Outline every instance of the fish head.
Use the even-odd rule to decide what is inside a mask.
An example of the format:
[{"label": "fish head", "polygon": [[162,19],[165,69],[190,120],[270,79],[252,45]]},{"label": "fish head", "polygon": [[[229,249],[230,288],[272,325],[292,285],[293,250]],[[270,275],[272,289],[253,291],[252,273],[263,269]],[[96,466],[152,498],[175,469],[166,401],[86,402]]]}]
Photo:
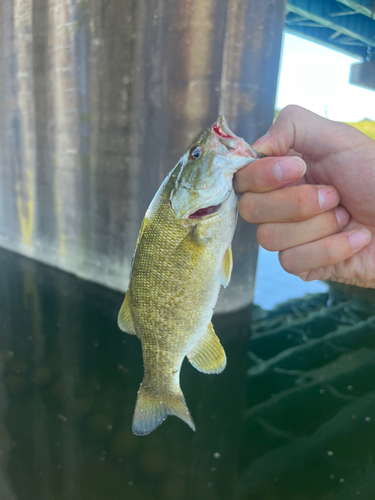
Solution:
[{"label": "fish head", "polygon": [[170,203],[178,218],[184,219],[199,218],[211,216],[217,212],[222,204],[228,199],[233,189],[233,176],[236,171],[259,158],[263,157],[241,138],[237,137],[229,128],[224,117],[220,116],[216,122],[196,137],[179,163],[179,167],[170,196]]}]

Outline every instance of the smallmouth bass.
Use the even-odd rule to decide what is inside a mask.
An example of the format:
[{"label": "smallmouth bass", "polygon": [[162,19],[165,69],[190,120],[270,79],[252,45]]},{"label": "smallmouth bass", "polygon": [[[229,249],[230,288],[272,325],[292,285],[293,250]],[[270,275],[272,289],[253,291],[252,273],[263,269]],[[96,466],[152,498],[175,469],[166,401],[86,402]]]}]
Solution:
[{"label": "smallmouth bass", "polygon": [[232,266],[231,244],[237,220],[237,199],[233,189],[233,175],[239,169],[263,156],[254,150],[242,139],[231,132],[222,115],[216,122],[196,137],[186,152],[161,185],[147,211],[141,226],[133,259],[129,287],[118,317],[119,328],[127,333],[137,335],[141,342],[144,365],[144,378],[139,388],[132,428],[135,435],[145,435],[151,432],[170,415],[178,416],[195,431],[195,426],[182,393],[179,381],[180,369],[185,356],[195,368],[204,373],[220,373],[226,367],[226,355],[214,331],[211,319],[221,286],[226,287],[230,281]]}]

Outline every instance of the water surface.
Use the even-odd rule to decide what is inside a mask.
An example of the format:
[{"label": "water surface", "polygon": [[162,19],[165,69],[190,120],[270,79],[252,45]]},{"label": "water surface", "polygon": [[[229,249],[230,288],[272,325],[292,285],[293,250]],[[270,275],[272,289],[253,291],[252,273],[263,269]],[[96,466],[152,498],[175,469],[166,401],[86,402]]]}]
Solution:
[{"label": "water surface", "polygon": [[215,328],[227,352],[228,366],[220,376],[200,374],[185,361],[181,375],[181,385],[197,428],[195,433],[179,419],[171,417],[148,437],[134,437],[131,432],[131,423],[138,386],[142,378],[141,345],[136,337],[123,334],[116,325],[116,317],[123,298],[120,294],[9,252],[0,249],[0,500],[246,500],[351,500],[355,498],[374,500],[375,466],[373,462],[375,447],[375,325],[374,301],[372,292],[354,296],[351,292],[330,288],[265,310],[258,306],[230,315],[213,317]]}]

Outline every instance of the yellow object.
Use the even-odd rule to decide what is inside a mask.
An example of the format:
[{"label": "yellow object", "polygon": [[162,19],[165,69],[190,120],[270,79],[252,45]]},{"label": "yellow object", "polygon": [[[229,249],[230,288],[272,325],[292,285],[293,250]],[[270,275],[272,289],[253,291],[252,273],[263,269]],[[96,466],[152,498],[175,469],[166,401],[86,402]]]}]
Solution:
[{"label": "yellow object", "polygon": [[358,122],[352,123],[347,123],[350,125],[356,128],[371,138],[375,140],[375,121],[367,120],[363,120]]}]

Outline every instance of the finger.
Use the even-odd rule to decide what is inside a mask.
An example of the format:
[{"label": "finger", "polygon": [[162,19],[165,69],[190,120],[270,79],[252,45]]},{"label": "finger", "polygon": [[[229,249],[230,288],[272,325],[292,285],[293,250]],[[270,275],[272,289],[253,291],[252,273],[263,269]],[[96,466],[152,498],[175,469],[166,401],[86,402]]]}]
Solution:
[{"label": "finger", "polygon": [[261,194],[247,192],[242,195],[239,202],[239,210],[240,214],[245,221],[258,224],[269,222],[295,222],[308,219],[324,211],[330,210],[338,205],[340,197],[335,188],[331,186],[324,186],[308,185],[304,185],[289,187]]},{"label": "finger", "polygon": [[238,194],[242,194],[247,191],[262,193],[277,189],[285,186],[303,177],[306,171],[306,164],[301,158],[288,156],[280,158],[270,157],[255,161],[235,173],[234,184],[235,190]]},{"label": "finger", "polygon": [[348,224],[350,219],[350,215],[346,209],[340,206],[332,210],[317,215],[304,221],[299,222],[279,223],[267,223],[259,224],[257,230],[257,239],[260,245],[267,250],[272,251],[280,251],[324,238],[331,235],[335,234]]},{"label": "finger", "polygon": [[267,133],[253,144],[253,148],[259,152],[268,156],[285,156],[291,148],[305,155],[309,155],[317,157],[317,144],[319,144],[319,156],[324,157],[337,151],[342,144],[347,148],[346,138],[348,125],[328,120],[298,106],[292,105],[284,108],[279,114],[277,118]]},{"label": "finger", "polygon": [[371,234],[369,230],[365,229],[339,233],[320,240],[284,250],[279,253],[279,260],[282,267],[289,273],[297,275],[301,275],[313,269],[335,265],[349,258],[368,244],[371,240]]}]

